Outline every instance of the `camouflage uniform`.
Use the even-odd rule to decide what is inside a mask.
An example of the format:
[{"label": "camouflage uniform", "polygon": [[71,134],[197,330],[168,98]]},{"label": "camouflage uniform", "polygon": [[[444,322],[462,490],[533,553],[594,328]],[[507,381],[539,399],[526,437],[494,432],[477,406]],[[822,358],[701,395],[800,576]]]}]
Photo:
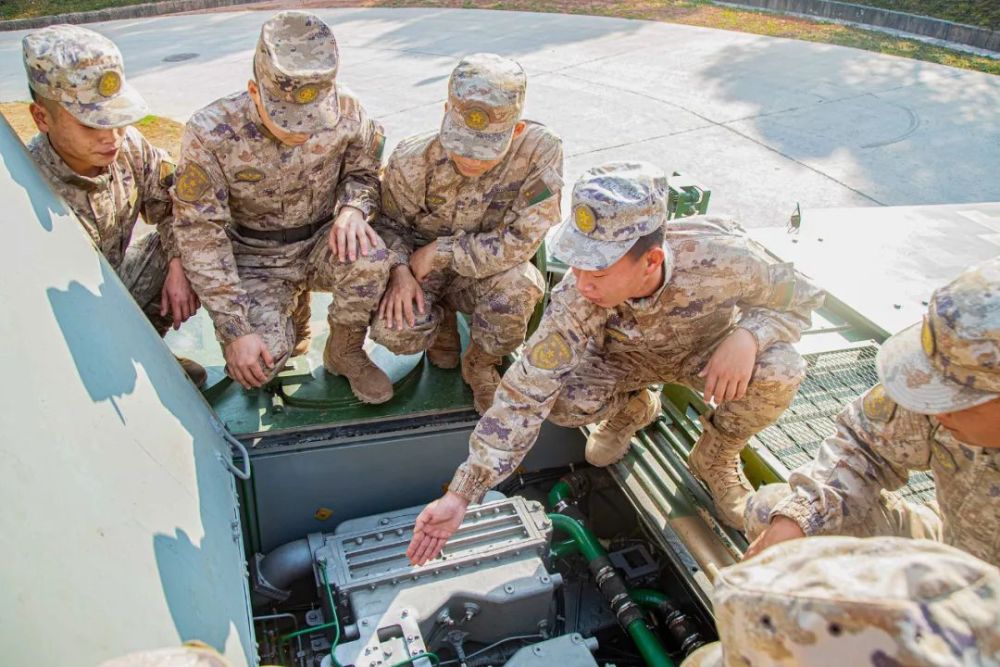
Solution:
[{"label": "camouflage uniform", "polygon": [[[737,327],[747,328],[757,339],[760,351],[745,399],[722,403],[706,420],[706,427],[738,452],[749,437],[775,420],[790,402],[804,372],[804,362],[790,345],[810,322],[810,313],[823,296],[788,264],[776,264],[732,222],[717,217],[695,217],[666,223],[664,283],[648,298],[630,300],[614,308],[602,308],[582,296],[571,273],[554,289],[542,322],[527,344],[527,351],[505,374],[492,406],[471,435],[469,459],[458,469],[449,489],[474,502],[516,468],[536,438],[539,427],[547,416],[560,425],[577,426],[596,423],[620,411],[633,393],[653,383],[679,382],[700,390],[704,381],[696,376],[721,341]],[[626,206],[616,201],[581,203],[579,182],[574,191],[574,215],[568,223],[585,233],[622,233]],[[603,172],[640,172],[656,168],[625,164],[598,168],[587,173],[604,180]],[[571,265],[598,266],[621,256],[589,259],[563,251]],[[641,220],[651,228],[639,230],[644,234],[663,224],[664,201],[660,210]],[[659,201],[667,195],[664,176],[654,179]],[[624,254],[635,239],[610,252]],[[562,237],[556,237],[555,252],[560,253]],[[608,193],[606,181],[596,191]]]},{"label": "camouflage uniform", "polygon": [[[764,487],[748,502],[746,518],[748,537],[756,538],[777,514],[794,519],[806,534],[893,535],[942,540],[989,562],[1000,565],[1000,449],[979,447],[961,441],[932,415],[957,411],[1000,397],[1000,259],[969,269],[953,283],[935,293],[926,321],[894,336],[880,350],[878,362],[883,384],[878,384],[838,416],[836,434],[825,441],[814,460],[792,472],[788,483]],[[907,502],[885,492],[900,489],[907,481],[910,470],[932,471],[938,499],[924,508]]]},{"label": "camouflage uniform", "polygon": [[[406,264],[415,248],[437,241],[434,269],[422,283],[426,305],[424,315],[417,313],[415,326],[392,330],[380,319],[373,327],[373,337],[396,353],[414,353],[432,347],[441,327],[451,328],[455,311],[471,314],[471,342],[492,359],[491,365],[523,343],[529,319],[544,292],[544,278],[530,262],[550,227],[559,221],[563,158],[560,140],[542,125],[526,121],[522,133],[512,137],[524,103],[525,75],[518,63],[490,54],[474,54],[463,59],[449,79],[449,106],[440,131],[413,137],[402,142],[390,157],[382,178],[383,214],[377,227],[390,249],[392,266]],[[463,177],[455,168],[448,153],[484,160],[503,159],[479,178]],[[494,370],[495,380],[477,396],[477,403],[489,403],[499,377]]]},{"label": "camouflage uniform", "polygon": [[937,543],[886,537],[867,540],[844,537],[817,537],[778,544],[754,559],[720,570],[711,595],[720,641],[698,649],[680,667],[717,667],[742,665],[786,667],[815,667],[837,665],[856,667],[997,667],[1000,658],[1000,570],[958,550]]},{"label": "camouflage uniform", "polygon": [[[175,232],[187,274],[213,320],[219,340],[224,345],[251,332],[261,335],[276,361],[276,373],[295,344],[295,329],[291,316],[302,290],[331,292],[334,297],[328,316],[331,326],[364,332],[388,276],[388,252],[381,242],[354,262],[340,264],[328,246],[328,231],[343,206],[358,208],[369,221],[379,205],[378,169],[385,135],[353,95],[334,83],[338,56],[330,29],[312,14],[284,11],[264,25],[254,61],[259,89],[271,120],[290,132],[310,131],[308,141],[295,147],[282,143],[266,129],[248,92],[224,97],[194,114],[185,128],[177,181],[174,188]],[[285,230],[299,230],[313,224],[307,238],[287,240],[275,238]],[[270,238],[259,238],[260,233],[277,232]],[[297,67],[306,73],[285,74]]]}]

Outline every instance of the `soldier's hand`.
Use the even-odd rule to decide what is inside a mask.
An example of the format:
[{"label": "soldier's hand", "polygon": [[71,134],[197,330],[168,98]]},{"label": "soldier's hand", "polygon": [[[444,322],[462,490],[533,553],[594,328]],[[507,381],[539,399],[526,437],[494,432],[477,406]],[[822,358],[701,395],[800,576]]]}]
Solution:
[{"label": "soldier's hand", "polygon": [[406,555],[414,565],[421,565],[434,558],[440,553],[446,542],[462,523],[468,504],[466,499],[449,491],[441,498],[427,505],[417,518],[413,537],[407,550]]},{"label": "soldier's hand", "polygon": [[418,313],[423,315],[425,311],[425,303],[423,290],[412,274],[408,266],[402,265],[393,268],[388,286],[379,304],[378,317],[384,320],[388,328],[402,330],[407,323],[412,328],[415,324],[415,317],[413,304],[416,303]]},{"label": "soldier's hand", "polygon": [[161,293],[161,302],[160,315],[164,317],[170,315],[172,319],[172,325],[175,330],[196,312],[200,304],[199,300],[185,274],[179,257],[175,257],[169,263],[166,277]]},{"label": "soldier's hand", "polygon": [[418,282],[422,282],[427,275],[433,270],[433,265],[437,249],[437,242],[436,240],[418,249],[411,254],[409,266],[413,276]]},{"label": "soldier's hand", "polygon": [[261,336],[257,334],[248,334],[235,339],[225,346],[224,351],[227,371],[231,377],[246,389],[262,386],[268,379],[268,370],[275,364],[272,356]]},{"label": "soldier's hand", "polygon": [[777,514],[772,520],[768,528],[757,537],[749,546],[742,559],[747,560],[754,557],[769,547],[781,542],[805,537],[805,533],[794,519]]},{"label": "soldier's hand", "polygon": [[358,256],[367,256],[370,248],[376,246],[379,241],[378,235],[365,220],[361,211],[351,206],[343,206],[330,230],[328,243],[332,253],[342,262],[355,261]]},{"label": "soldier's hand", "polygon": [[703,370],[698,375],[706,380],[703,394],[706,401],[714,400],[716,404],[729,400],[740,400],[746,395],[747,387],[751,379],[758,351],[755,337],[747,329],[737,328],[726,337],[714,352]]}]

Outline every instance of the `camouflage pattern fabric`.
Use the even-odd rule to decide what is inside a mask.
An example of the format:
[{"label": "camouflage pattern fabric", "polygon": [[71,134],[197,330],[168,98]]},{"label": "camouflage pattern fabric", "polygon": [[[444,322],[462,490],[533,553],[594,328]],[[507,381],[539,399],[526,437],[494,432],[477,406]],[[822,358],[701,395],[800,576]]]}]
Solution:
[{"label": "camouflage pattern fabric", "polygon": [[[99,251],[104,255],[159,333],[163,336],[172,321],[160,315],[161,290],[166,277],[169,260],[178,255],[173,233],[169,187],[173,182],[175,165],[166,152],[152,146],[138,130],[129,126],[116,159],[99,177],[84,177],[72,171],[55,151],[44,134],[38,134],[28,143],[28,150],[54,189],[66,202]],[[145,221],[156,226],[157,230],[133,242],[133,232],[140,213]]]},{"label": "camouflage pattern fabric", "polygon": [[512,473],[536,439],[541,424],[559,402],[557,419],[574,424],[598,421],[627,399],[629,391],[651,382],[684,381],[701,388],[694,377],[716,346],[736,327],[746,328],[757,338],[760,354],[747,399],[720,406],[711,422],[724,437],[744,440],[769,419],[774,419],[791,399],[805,366],[790,346],[809,325],[812,310],[820,305],[824,295],[787,264],[777,264],[734,223],[723,218],[703,216],[668,223],[664,251],[674,259],[671,278],[652,295],[606,310],[583,298],[570,274],[554,289],[543,320],[527,344],[525,353],[505,374],[492,405],[471,435],[469,459],[457,470],[449,489],[476,503],[488,489]]},{"label": "camouflage pattern fabric", "polygon": [[480,53],[470,55],[462,59],[450,75],[448,87],[448,106],[440,131],[440,141],[449,152],[468,158],[490,161],[503,156],[511,142],[513,130],[521,116],[526,90],[526,75],[521,65],[514,61],[494,54]]},{"label": "camouflage pattern fabric", "polygon": [[425,281],[424,290],[428,307],[414,327],[399,331],[388,330],[379,320],[372,328],[374,338],[398,353],[409,353],[428,348],[441,318],[441,304],[472,315],[472,336],[489,354],[502,355],[513,351],[524,339],[527,323],[545,287],[541,276],[529,263],[551,226],[559,221],[562,178],[562,149],[560,140],[540,124],[528,122],[501,163],[479,178],[465,178],[457,173],[435,133],[405,139],[392,154],[384,171],[382,185],[383,211],[375,227],[390,248],[393,266],[407,263],[414,249],[437,240],[436,268]]},{"label": "camouflage pattern fabric", "polygon": [[[823,443],[815,460],[791,472],[788,486],[763,487],[748,503],[746,514],[748,538],[756,538],[777,514],[794,519],[807,535],[839,535],[868,536],[889,534],[934,537],[991,563],[1000,565],[1000,450],[972,446],[960,441],[933,417],[915,413],[895,404],[879,384],[837,416],[837,432]],[[883,489],[893,491],[905,485],[910,471],[933,471],[938,505],[920,509],[882,494]]]},{"label": "camouflage pattern fabric", "polygon": [[711,596],[721,642],[703,647],[683,662],[681,667],[711,667],[759,665],[782,667],[813,667],[837,665],[856,667],[983,667],[1000,665],[1000,570],[958,550],[933,542],[894,538],[860,539],[844,537],[821,537],[779,543],[751,560],[720,570]]},{"label": "camouflage pattern fabric", "polygon": [[330,27],[314,14],[300,11],[281,11],[262,26],[254,58],[254,71],[265,108],[272,121],[288,132],[310,133],[334,128],[338,122],[340,109],[335,81],[340,59],[337,43]]},{"label": "camouflage pattern fabric", "polygon": [[[282,144],[266,130],[247,92],[223,98],[194,114],[185,129],[177,181],[174,189],[175,233],[188,278],[213,320],[219,340],[225,345],[240,336],[256,332],[264,335],[274,357],[281,356],[286,337],[276,332],[284,331],[297,294],[304,289],[334,292],[329,316],[332,321],[353,327],[366,326],[387,281],[390,255],[382,243],[352,265],[336,263],[326,250],[328,226],[306,240],[290,243],[241,237],[232,224],[265,231],[297,228],[336,215],[344,205],[357,208],[371,220],[379,203],[378,169],[384,136],[353,95],[341,89],[339,96],[340,120],[334,129],[313,133],[305,143],[295,147]],[[280,311],[272,310],[280,300]]]},{"label": "camouflage pattern fabric", "polygon": [[23,60],[30,88],[39,96],[57,102],[84,125],[95,128],[116,128],[133,124],[148,113],[147,105],[139,93],[126,82],[122,56],[116,45],[107,38],[91,30],[73,25],[55,25],[29,33],[22,40]]}]

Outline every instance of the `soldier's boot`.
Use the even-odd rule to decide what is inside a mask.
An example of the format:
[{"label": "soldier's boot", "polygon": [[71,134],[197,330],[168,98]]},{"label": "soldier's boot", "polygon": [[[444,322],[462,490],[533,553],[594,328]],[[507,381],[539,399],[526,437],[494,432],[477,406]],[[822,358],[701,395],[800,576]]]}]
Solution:
[{"label": "soldier's boot", "polygon": [[187,358],[174,356],[175,358],[189,378],[197,387],[201,387],[207,382],[207,373],[203,366],[192,360]]},{"label": "soldier's boot", "polygon": [[392,383],[386,373],[373,363],[363,348],[367,328],[351,328],[341,325],[331,325],[329,335],[324,349],[323,358],[324,366],[329,372],[346,377],[355,396],[364,403],[379,404],[387,401],[393,397]]},{"label": "soldier's boot", "polygon": [[295,342],[291,354],[292,357],[300,356],[306,354],[310,348],[312,335],[310,322],[311,316],[311,291],[305,290],[298,295],[296,305],[291,317],[294,326],[295,336]]},{"label": "soldier's boot", "polygon": [[427,351],[427,357],[434,366],[444,369],[452,369],[457,367],[460,361],[461,343],[457,323],[457,313],[449,308],[445,308],[443,317],[437,329],[432,345]]},{"label": "soldier's boot", "polygon": [[690,453],[688,461],[692,472],[706,484],[715,505],[718,518],[728,525],[738,530],[744,530],[744,513],[753,489],[743,472],[740,459],[740,452],[746,443],[732,443],[723,438],[709,420],[703,417],[701,420],[704,427],[703,433]]},{"label": "soldier's boot", "polygon": [[492,404],[495,391],[500,382],[499,368],[502,358],[488,353],[472,339],[461,359],[461,371],[464,381],[469,385],[473,392],[475,408],[480,415],[484,414]]},{"label": "soldier's boot", "polygon": [[622,458],[628,451],[632,437],[639,430],[653,422],[660,413],[661,405],[659,393],[647,388],[637,393],[613,416],[600,422],[587,439],[585,451],[585,459],[594,466],[603,467],[613,464]]}]

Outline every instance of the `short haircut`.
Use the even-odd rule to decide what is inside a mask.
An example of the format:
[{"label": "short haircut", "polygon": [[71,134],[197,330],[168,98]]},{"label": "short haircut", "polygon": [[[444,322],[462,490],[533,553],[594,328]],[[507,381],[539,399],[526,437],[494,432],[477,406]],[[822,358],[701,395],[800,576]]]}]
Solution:
[{"label": "short haircut", "polygon": [[29,87],[32,102],[33,102],[43,107],[50,112],[54,113],[56,105],[57,107],[59,103],[55,101],[37,94],[35,90]]},{"label": "short haircut", "polygon": [[655,230],[639,238],[627,252],[628,256],[636,260],[642,257],[653,248],[662,246],[665,238],[665,230],[664,226],[660,226]]}]

